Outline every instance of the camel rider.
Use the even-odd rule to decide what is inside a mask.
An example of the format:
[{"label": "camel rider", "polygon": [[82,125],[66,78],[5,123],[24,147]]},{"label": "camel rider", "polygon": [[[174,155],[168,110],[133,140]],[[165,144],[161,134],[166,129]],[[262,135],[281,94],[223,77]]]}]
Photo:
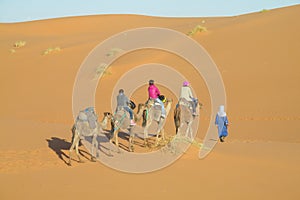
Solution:
[{"label": "camel rider", "polygon": [[166,113],[164,105],[164,103],[159,99],[160,93],[159,89],[154,85],[154,80],[149,80],[149,81],[148,93],[149,99],[153,99],[154,101],[159,103],[161,105],[162,111],[161,117],[164,118],[166,117]]},{"label": "camel rider", "polygon": [[132,109],[128,106],[130,103],[129,99],[128,98],[124,93],[124,91],[125,90],[121,89],[120,88],[119,93],[117,97],[117,111],[122,109],[122,108],[129,113],[130,117],[130,125],[136,125],[133,119],[133,113]]},{"label": "camel rider", "polygon": [[192,108],[193,115],[196,115],[196,112],[197,100],[198,99],[194,98],[190,87],[189,88],[190,83],[188,81],[184,81],[183,84],[182,88],[181,86],[180,98],[184,98],[185,99],[191,104]]}]

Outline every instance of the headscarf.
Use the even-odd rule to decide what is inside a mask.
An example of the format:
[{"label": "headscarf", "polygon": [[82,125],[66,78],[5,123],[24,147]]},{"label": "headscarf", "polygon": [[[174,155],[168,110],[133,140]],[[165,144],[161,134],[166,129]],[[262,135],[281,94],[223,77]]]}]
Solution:
[{"label": "headscarf", "polygon": [[225,117],[226,115],[226,114],[225,110],[224,105],[220,105],[219,109],[218,114],[220,117]]},{"label": "headscarf", "polygon": [[183,86],[189,86],[189,82],[188,81],[184,81],[183,84]]}]

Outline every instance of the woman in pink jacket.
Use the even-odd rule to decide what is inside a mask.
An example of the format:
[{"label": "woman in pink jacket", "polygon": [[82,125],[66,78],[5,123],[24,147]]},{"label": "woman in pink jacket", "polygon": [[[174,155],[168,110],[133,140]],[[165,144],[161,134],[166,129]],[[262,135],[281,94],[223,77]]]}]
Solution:
[{"label": "woman in pink jacket", "polygon": [[161,117],[165,118],[166,116],[166,112],[164,107],[164,103],[159,99],[160,93],[159,89],[154,85],[154,80],[149,80],[148,95],[150,100],[151,99],[152,99],[160,104],[162,108],[162,113]]}]

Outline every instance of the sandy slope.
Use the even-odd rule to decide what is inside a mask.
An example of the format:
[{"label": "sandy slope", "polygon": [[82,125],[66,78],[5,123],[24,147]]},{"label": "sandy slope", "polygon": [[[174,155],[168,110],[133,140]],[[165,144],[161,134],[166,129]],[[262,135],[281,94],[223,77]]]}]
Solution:
[{"label": "sandy slope", "polygon": [[[15,24],[0,24],[0,75],[1,107],[0,118],[1,134],[0,157],[0,199],[15,199],[92,198],[110,197],[114,199],[127,198],[159,199],[166,198],[182,199],[186,197],[216,199],[299,199],[300,193],[296,186],[300,183],[299,157],[300,149],[300,140],[298,124],[300,119],[299,93],[300,75],[299,69],[300,35],[300,5],[265,12],[226,18],[158,18],[132,15],[94,16],[57,19]],[[120,173],[105,167],[99,163],[74,164],[73,168],[65,165],[70,144],[70,128],[72,123],[71,100],[74,80],[81,63],[88,53],[99,43],[111,35],[128,29],[147,26],[167,27],[185,33],[203,21],[209,32],[197,34],[193,38],[205,47],[218,66],[222,74],[227,93],[228,113],[231,124],[229,137],[226,143],[217,145],[213,152],[204,160],[198,160],[196,147],[192,147],[178,162],[163,170],[149,174],[137,175]],[[200,99],[205,105],[200,120],[202,124],[197,136],[198,141],[203,139],[211,112],[209,96],[206,86],[201,78],[193,76],[194,72],[189,64],[177,57],[168,53],[155,50],[144,50],[131,53],[117,60],[110,68],[111,75],[106,75],[97,89],[97,102],[104,98],[109,100],[113,85],[123,73],[135,66],[146,63],[155,62],[172,66],[189,78]],[[109,101],[102,101],[95,106],[99,114],[110,109]],[[13,54],[9,51],[17,40],[24,40],[28,43]],[[145,100],[145,88],[140,88],[133,96],[139,103]],[[61,52],[43,56],[45,48],[60,46]],[[167,126],[168,134],[172,136],[174,128],[170,118]],[[172,97],[167,88],[162,88],[162,92]]]}]

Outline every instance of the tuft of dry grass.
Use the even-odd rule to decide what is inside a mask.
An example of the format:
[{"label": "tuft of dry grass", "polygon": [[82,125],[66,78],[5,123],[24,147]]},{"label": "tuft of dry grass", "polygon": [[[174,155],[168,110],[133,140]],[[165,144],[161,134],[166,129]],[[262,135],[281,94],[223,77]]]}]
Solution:
[{"label": "tuft of dry grass", "polygon": [[53,53],[60,52],[61,50],[61,48],[59,47],[53,47],[55,48],[49,47],[51,48],[47,48],[42,54],[43,55],[47,55]]},{"label": "tuft of dry grass", "polygon": [[13,46],[16,48],[20,48],[25,46],[26,45],[26,41],[19,41],[15,42]]},{"label": "tuft of dry grass", "polygon": [[94,80],[96,80],[99,76],[104,75],[111,75],[111,72],[107,71],[108,65],[105,63],[101,63],[100,65],[96,67],[95,75]]},{"label": "tuft of dry grass", "polygon": [[12,52],[12,54],[15,53],[17,48],[20,48],[25,46],[26,45],[26,41],[25,41],[19,40],[21,41],[17,41],[13,44],[13,48],[9,50],[11,54]]},{"label": "tuft of dry grass", "polygon": [[262,13],[270,11],[267,9],[262,9],[260,12]]},{"label": "tuft of dry grass", "polygon": [[195,26],[191,31],[189,31],[187,35],[190,36],[192,36],[198,33],[202,32],[206,32],[207,30],[207,28],[203,26],[199,25]]},{"label": "tuft of dry grass", "polygon": [[124,50],[119,48],[113,48],[105,55],[109,57],[115,56],[119,54],[124,52]]}]

